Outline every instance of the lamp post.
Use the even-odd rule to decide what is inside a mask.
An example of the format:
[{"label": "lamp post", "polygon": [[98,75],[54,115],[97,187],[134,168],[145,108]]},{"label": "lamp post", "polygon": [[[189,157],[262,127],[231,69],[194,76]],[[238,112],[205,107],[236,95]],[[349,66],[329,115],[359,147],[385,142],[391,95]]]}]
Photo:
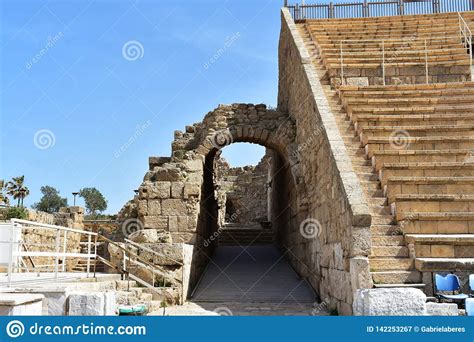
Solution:
[{"label": "lamp post", "polygon": [[72,194],[74,197],[73,202],[73,206],[76,206],[76,196],[80,193],[78,192],[72,192]]}]

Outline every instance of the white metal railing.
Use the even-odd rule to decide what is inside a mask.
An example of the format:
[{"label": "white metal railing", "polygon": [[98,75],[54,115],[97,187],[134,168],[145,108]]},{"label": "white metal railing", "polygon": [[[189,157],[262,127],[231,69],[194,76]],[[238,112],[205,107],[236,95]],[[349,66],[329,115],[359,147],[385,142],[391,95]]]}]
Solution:
[{"label": "white metal railing", "polygon": [[421,0],[417,1],[399,0],[376,0],[340,1],[321,2],[314,4],[305,4],[305,0],[300,3],[288,4],[295,1],[284,0],[284,6],[288,8],[294,20],[317,19],[350,18],[357,18],[387,16],[401,16],[406,15],[429,14],[445,13],[466,11],[470,11],[474,9],[473,0]]},{"label": "white metal railing", "polygon": [[[457,41],[458,36],[449,36],[441,38],[422,38],[412,37],[379,39],[341,40],[339,43],[341,86],[346,84],[344,76],[345,72],[344,60],[345,54],[350,55],[366,54],[367,52],[351,51],[359,44],[363,45],[369,43],[375,46],[370,52],[374,54],[380,50],[380,66],[382,70],[383,85],[386,85],[386,70],[387,64],[394,64],[399,55],[406,54],[420,54],[412,61],[408,61],[408,63],[414,63],[425,66],[425,80],[427,85],[429,82],[429,53],[439,51],[429,47],[430,43],[443,41],[447,43],[451,41]],[[471,31],[460,14],[460,38],[464,46],[469,48],[469,53],[472,42],[472,35]],[[344,45],[348,46],[352,50],[345,52]],[[472,65],[472,55],[470,52],[470,65]],[[392,50],[386,48],[391,45],[394,46]],[[471,71],[471,78],[473,77]],[[451,48],[454,50],[457,48]]]},{"label": "white metal railing", "polygon": [[[12,219],[9,224],[3,225],[4,229],[9,229],[8,240],[0,240],[0,244],[4,244],[8,246],[8,267],[7,271],[8,281],[8,286],[10,287],[14,271],[19,272],[23,269],[20,264],[26,265],[26,262],[20,260],[24,257],[32,258],[37,257],[54,258],[54,263],[51,265],[54,269],[54,278],[57,282],[59,272],[65,272],[67,258],[84,258],[88,261],[86,271],[89,278],[90,272],[91,261],[96,259],[96,247],[92,253],[92,236],[97,236],[97,233],[55,225],[41,223],[18,219]],[[83,235],[87,235],[87,253],[82,253],[80,249],[79,252],[68,252],[67,248],[68,234],[80,234],[80,241]],[[35,243],[25,240],[25,230],[32,230],[40,235],[47,236],[47,232],[53,232],[54,244],[42,243]],[[34,270],[38,271],[46,265],[34,265]],[[28,248],[28,246],[36,247],[38,248]],[[27,265],[25,271],[29,271]],[[61,261],[61,271],[60,268],[60,259]]]},{"label": "white metal railing", "polygon": [[474,81],[474,76],[472,70],[472,64],[473,60],[472,55],[472,32],[462,15],[461,13],[458,13],[460,34],[460,39],[462,44],[468,49],[470,61],[471,81]]}]

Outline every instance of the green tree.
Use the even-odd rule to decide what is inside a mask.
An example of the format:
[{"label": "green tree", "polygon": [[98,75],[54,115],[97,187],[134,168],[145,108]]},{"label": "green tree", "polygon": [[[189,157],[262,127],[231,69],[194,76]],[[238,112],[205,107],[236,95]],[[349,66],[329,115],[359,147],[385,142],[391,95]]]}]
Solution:
[{"label": "green tree", "polygon": [[6,184],[4,180],[0,180],[0,204],[9,205],[9,199],[6,194]]},{"label": "green tree", "polygon": [[107,209],[107,202],[103,195],[95,188],[84,188],[79,191],[79,196],[83,198],[85,202],[85,206],[87,211],[89,215],[95,216],[98,212],[102,212]]},{"label": "green tree", "polygon": [[38,210],[50,213],[58,212],[59,208],[67,206],[67,198],[63,198],[59,195],[59,191],[53,187],[49,186],[42,186],[40,190],[43,195],[39,202],[35,203],[32,207]]},{"label": "green tree", "polygon": [[17,177],[13,177],[12,180],[7,183],[7,194],[11,196],[15,199],[17,200],[17,206],[19,207],[23,207],[23,199],[29,195],[29,189],[24,185],[25,175]]}]

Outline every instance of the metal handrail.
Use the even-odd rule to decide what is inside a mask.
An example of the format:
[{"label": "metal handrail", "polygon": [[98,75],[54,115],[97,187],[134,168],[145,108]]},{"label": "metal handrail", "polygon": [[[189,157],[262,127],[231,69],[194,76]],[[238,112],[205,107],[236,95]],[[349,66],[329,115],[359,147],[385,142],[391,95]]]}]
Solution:
[{"label": "metal handrail", "polygon": [[16,223],[22,224],[26,224],[29,226],[36,226],[42,228],[53,229],[55,230],[66,231],[83,234],[92,235],[97,235],[97,233],[84,230],[75,229],[56,225],[46,224],[31,221],[19,219],[11,219],[11,222]]},{"label": "metal handrail", "polygon": [[[424,15],[429,14],[448,13],[473,10],[473,2],[465,0],[450,0],[450,6],[442,6],[441,0],[429,0],[423,1],[424,5],[412,6],[411,11],[407,6],[407,2],[403,0],[392,0],[376,1],[360,0],[351,2],[339,3],[334,2],[314,4],[290,4],[285,0],[284,5],[290,12],[294,20],[317,19],[321,20],[338,18],[342,19],[355,18],[362,18],[384,16]],[[374,7],[376,11],[371,11]]]},{"label": "metal handrail", "polygon": [[[404,42],[408,40],[411,41],[423,41],[428,38],[423,37],[417,38],[419,37],[415,37],[411,36],[413,37],[395,38],[390,38],[368,39],[352,39],[354,40],[349,39],[339,40],[345,43],[346,42],[383,42],[381,41],[388,42],[394,41],[397,42]],[[427,39],[431,41],[445,40],[449,40],[458,38],[458,36],[444,36],[446,37],[434,38],[434,37]]]},{"label": "metal handrail", "polygon": [[[89,277],[90,271],[90,260],[96,258],[96,253],[91,253],[91,237],[97,233],[55,225],[41,223],[19,219],[12,219],[10,225],[10,236],[9,241],[0,241],[0,243],[9,243],[8,280],[8,287],[10,287],[12,278],[14,260],[25,257],[45,257],[54,258],[54,279],[58,281],[59,265],[59,261],[61,257],[63,263],[61,271],[65,271],[66,258],[87,258],[87,277]],[[49,247],[53,251],[31,251],[27,249],[23,250],[19,250],[15,246],[21,246],[26,247],[26,243],[17,234],[18,231],[21,235],[22,229],[36,229],[51,230],[55,231],[54,244],[41,244],[40,247]],[[84,234],[88,236],[88,253],[67,252],[67,233],[73,233]],[[63,240],[63,246],[60,245],[61,237]],[[36,270],[42,267],[35,267]],[[32,243],[36,246],[40,244]]]},{"label": "metal handrail", "polygon": [[460,35],[460,37],[461,43],[468,49],[470,62],[471,81],[474,81],[474,76],[472,70],[472,64],[473,60],[472,53],[473,53],[472,48],[472,32],[467,23],[460,12],[458,14],[459,21]]}]

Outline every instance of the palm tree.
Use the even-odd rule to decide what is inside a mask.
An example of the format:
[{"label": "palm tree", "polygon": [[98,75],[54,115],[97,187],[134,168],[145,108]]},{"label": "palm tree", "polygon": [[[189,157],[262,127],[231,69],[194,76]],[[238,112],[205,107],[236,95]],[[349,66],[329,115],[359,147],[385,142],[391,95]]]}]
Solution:
[{"label": "palm tree", "polygon": [[29,190],[24,184],[24,176],[25,175],[17,177],[13,177],[12,181],[8,182],[7,185],[7,194],[11,196],[18,201],[17,204],[18,207],[23,207],[23,201],[25,197],[29,195]]},{"label": "palm tree", "polygon": [[0,203],[2,203],[6,205],[9,205],[9,199],[4,192],[6,191],[6,185],[4,180],[0,180]]}]

